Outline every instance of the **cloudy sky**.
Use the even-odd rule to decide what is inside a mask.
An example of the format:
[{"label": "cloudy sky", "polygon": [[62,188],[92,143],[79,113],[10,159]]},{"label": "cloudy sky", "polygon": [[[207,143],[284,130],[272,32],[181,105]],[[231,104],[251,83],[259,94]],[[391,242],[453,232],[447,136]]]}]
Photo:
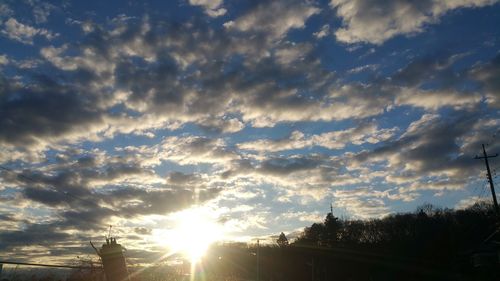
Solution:
[{"label": "cloudy sky", "polygon": [[[332,203],[334,215],[344,218],[374,218],[397,212],[412,211],[426,202],[443,207],[461,207],[489,196],[482,162],[474,159],[484,142],[491,153],[500,152],[498,137],[500,118],[500,4],[495,0],[351,0],[314,1],[286,0],[65,1],[4,1],[0,3],[0,250],[6,259],[44,261],[90,253],[89,240],[102,242],[109,225],[137,263],[163,253],[170,233],[187,210],[218,223],[226,240],[242,240],[296,231],[323,218]],[[498,167],[500,162],[493,158],[492,167]]]}]

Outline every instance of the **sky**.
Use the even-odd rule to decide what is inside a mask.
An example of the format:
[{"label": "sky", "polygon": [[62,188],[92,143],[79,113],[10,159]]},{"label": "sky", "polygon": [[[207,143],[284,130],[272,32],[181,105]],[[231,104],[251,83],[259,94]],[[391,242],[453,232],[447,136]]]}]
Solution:
[{"label": "sky", "polygon": [[[335,216],[345,219],[381,218],[392,213],[415,211],[420,205],[431,204],[444,208],[463,208],[481,200],[491,200],[483,162],[475,159],[484,143],[489,154],[500,152],[498,137],[500,118],[500,4],[495,0],[335,0],[327,1],[273,0],[73,1],[5,0],[0,2],[0,248],[4,259],[42,262],[74,259],[78,255],[92,254],[88,240],[102,242],[110,230],[126,248],[132,261],[140,265],[171,252],[182,227],[197,234],[185,236],[190,239],[203,236],[226,241],[251,241],[258,237],[276,237],[282,231],[292,238],[311,223],[322,221],[331,206]],[[499,160],[491,158],[492,169],[499,167]]]}]

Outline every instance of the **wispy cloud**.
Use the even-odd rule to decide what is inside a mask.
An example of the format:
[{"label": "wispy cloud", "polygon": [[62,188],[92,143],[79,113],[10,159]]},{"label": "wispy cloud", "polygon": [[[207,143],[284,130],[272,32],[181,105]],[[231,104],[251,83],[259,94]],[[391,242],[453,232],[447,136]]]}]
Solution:
[{"label": "wispy cloud", "polygon": [[438,1],[425,0],[416,2],[403,0],[379,1],[375,1],[357,0],[353,1],[343,0],[331,0],[330,5],[336,12],[337,16],[341,18],[343,22],[343,26],[335,31],[336,39],[342,42],[351,43],[364,42],[378,45],[391,38],[398,35],[409,35],[425,31],[426,24],[436,23],[448,11],[460,8],[480,7],[494,4],[498,0],[482,0],[448,1],[444,0]]},{"label": "wispy cloud", "polygon": [[14,18],[10,18],[4,22],[2,26],[1,34],[13,40],[15,40],[25,44],[33,44],[33,40],[35,36],[40,36],[45,38],[50,41],[59,35],[43,28],[36,28],[19,22]]}]

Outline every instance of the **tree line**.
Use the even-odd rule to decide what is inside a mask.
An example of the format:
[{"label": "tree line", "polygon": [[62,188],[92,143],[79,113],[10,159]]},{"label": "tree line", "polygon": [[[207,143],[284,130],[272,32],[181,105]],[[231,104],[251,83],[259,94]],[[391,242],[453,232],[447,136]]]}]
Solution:
[{"label": "tree line", "polygon": [[[420,206],[415,212],[394,214],[378,219],[361,220],[336,218],[333,213],[328,213],[323,221],[307,226],[297,238],[288,239],[283,232],[278,235],[274,244],[264,244],[226,243],[214,245],[210,248],[203,260],[192,270],[187,262],[183,267],[156,266],[143,269],[132,275],[131,281],[162,281],[185,280],[226,281],[248,280],[277,281],[321,281],[332,280],[345,281],[368,280],[372,281],[401,280],[464,280],[500,280],[500,245],[499,220],[491,205],[480,203],[463,210],[442,209],[429,205]],[[74,272],[66,281],[97,280],[102,281],[102,275],[92,276],[84,272]],[[50,277],[38,278],[34,277],[28,280],[57,280]]]},{"label": "tree line", "polygon": [[288,241],[284,233],[279,234],[275,245],[261,246],[258,250],[255,244],[249,247],[239,244],[214,246],[211,251],[211,258],[206,259],[205,271],[220,277],[231,276],[243,279],[258,280],[459,280],[500,280],[499,246],[498,227],[498,218],[490,204],[480,203],[463,210],[442,209],[429,205],[420,206],[415,212],[395,214],[379,219],[359,220],[348,219],[342,220],[329,213],[322,222],[315,223],[305,228],[302,234],[293,241]]}]

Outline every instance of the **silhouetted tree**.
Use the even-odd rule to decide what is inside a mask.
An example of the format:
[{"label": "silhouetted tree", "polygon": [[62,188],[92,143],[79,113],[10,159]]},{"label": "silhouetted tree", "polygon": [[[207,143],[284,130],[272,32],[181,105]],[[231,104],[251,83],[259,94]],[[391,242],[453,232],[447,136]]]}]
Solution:
[{"label": "silhouetted tree", "polygon": [[296,241],[301,244],[306,244],[319,245],[321,240],[320,238],[322,234],[324,231],[324,225],[321,223],[314,223],[309,227],[305,227],[304,232],[300,238]]},{"label": "silhouetted tree", "polygon": [[344,243],[351,244],[363,243],[368,241],[368,229],[367,231],[368,222],[365,222],[357,220],[353,220],[351,221],[347,220],[347,221],[342,222],[342,228],[338,236],[339,240]]},{"label": "silhouetted tree", "polygon": [[277,242],[278,246],[281,247],[285,247],[289,245],[289,244],[288,240],[286,236],[282,231],[277,240]]},{"label": "silhouetted tree", "polygon": [[328,213],[325,219],[323,224],[324,226],[322,235],[320,235],[321,240],[320,242],[323,246],[327,246],[332,247],[338,240],[342,225],[338,218],[334,216],[333,215],[332,213]]}]

